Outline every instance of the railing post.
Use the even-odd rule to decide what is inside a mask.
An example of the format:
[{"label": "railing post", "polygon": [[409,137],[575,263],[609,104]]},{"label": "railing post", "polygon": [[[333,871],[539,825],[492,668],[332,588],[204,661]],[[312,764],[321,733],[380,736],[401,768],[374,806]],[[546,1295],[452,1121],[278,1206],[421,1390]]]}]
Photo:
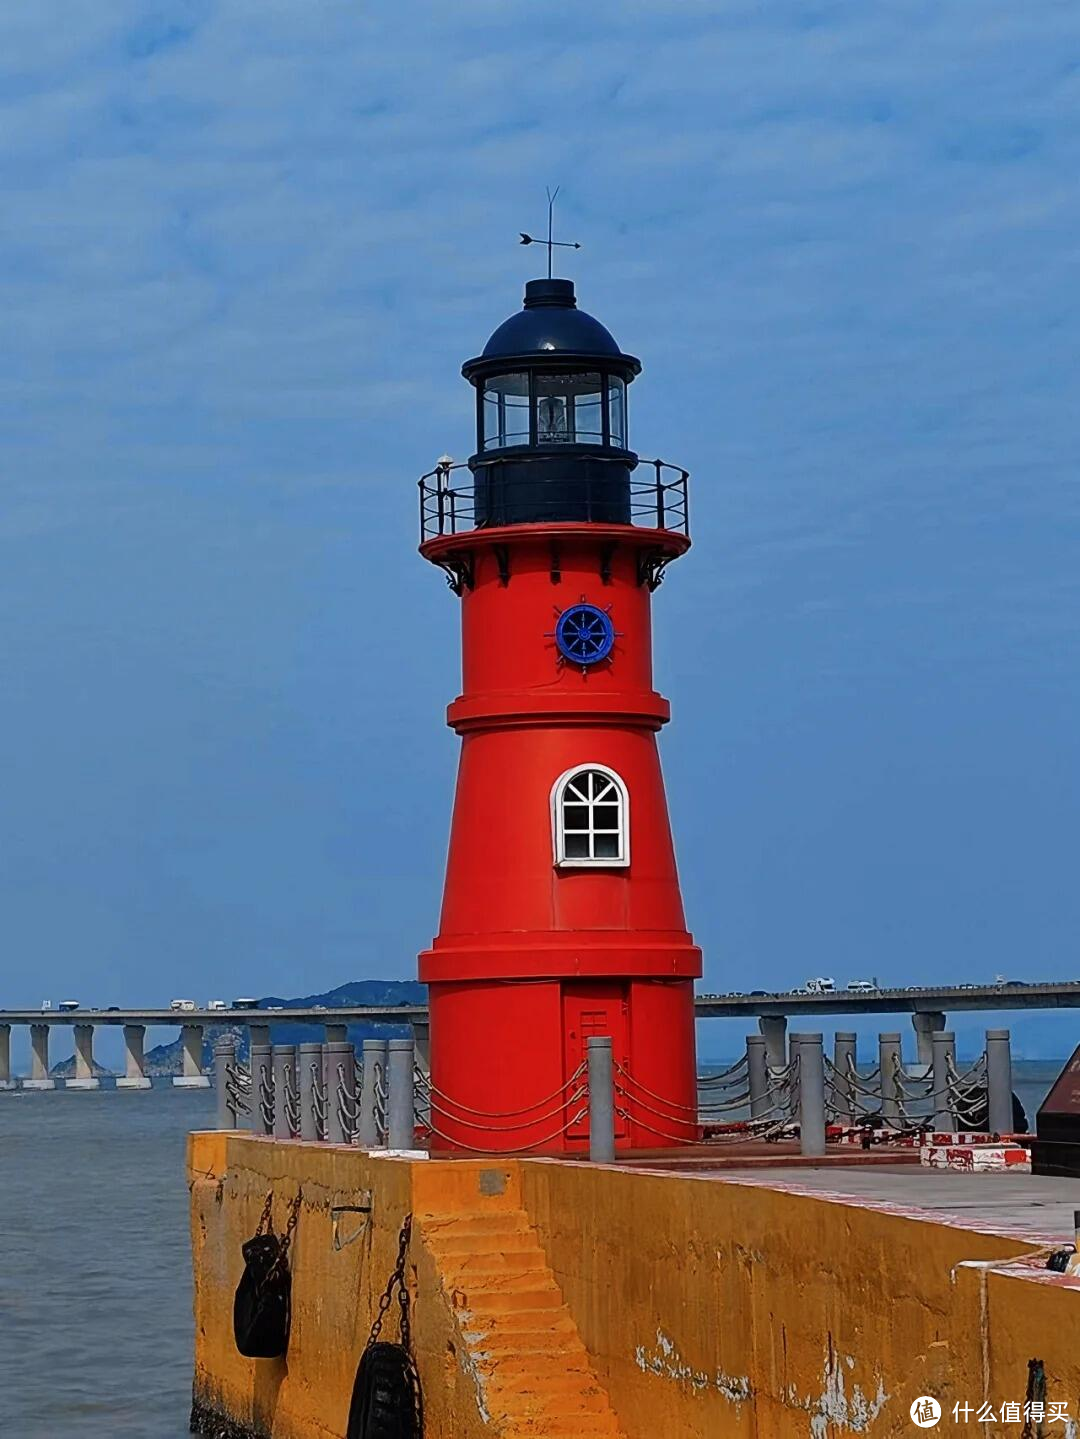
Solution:
[{"label": "railing post", "polygon": [[347,1117],[339,1096],[339,1088],[344,1087],[347,1094],[353,1093],[355,1082],[355,1067],[354,1047],[349,1041],[333,1040],[325,1045],[326,1125],[328,1142],[335,1144],[348,1144],[351,1140],[351,1122],[346,1126]]},{"label": "railing post", "polygon": [[[272,1047],[268,1040],[269,1031],[266,1026],[252,1027],[253,1038],[250,1045],[252,1126],[254,1134],[269,1135],[273,1133],[274,1123],[274,1087],[272,1061]],[[254,1036],[256,1029],[268,1037],[264,1040],[255,1041]]]},{"label": "railing post", "polygon": [[315,1087],[317,1079],[321,1077],[322,1063],[322,1045],[318,1042],[302,1042],[298,1049],[298,1075],[300,1099],[300,1139],[308,1141],[317,1141],[320,1137],[315,1105]]},{"label": "railing post", "polygon": [[989,1130],[1000,1135],[1013,1132],[1012,1075],[1010,1045],[1010,1033],[1008,1029],[992,1029],[986,1031],[986,1066],[988,1097],[988,1120]]},{"label": "railing post", "polygon": [[376,1065],[382,1063],[387,1041],[369,1038],[362,1041],[362,1088],[359,1103],[357,1142],[360,1147],[371,1150],[379,1145],[379,1134],[376,1115]]},{"label": "railing post", "polygon": [[390,1038],[388,1048],[388,1147],[393,1150],[412,1150],[415,1144],[414,1041],[410,1038]]},{"label": "railing post", "polygon": [[800,1148],[803,1155],[819,1157],[826,1153],[825,1097],[824,1084],[823,1039],[820,1033],[792,1034],[793,1059],[798,1055],[799,1067],[799,1106]]},{"label": "railing post", "polygon": [[654,462],[656,471],[657,520],[657,528],[661,529],[665,528],[665,507],[664,488],[662,478],[662,462],[657,458]]},{"label": "railing post", "polygon": [[606,1036],[592,1036],[587,1039],[587,1055],[589,1102],[589,1158],[594,1163],[613,1164],[615,1159],[614,1077],[612,1039]]},{"label": "railing post", "polygon": [[932,1034],[932,1054],[933,1122],[935,1132],[954,1133],[957,1127],[954,1102],[951,1093],[949,1070],[955,1067],[955,1038],[953,1032],[937,1031]]},{"label": "railing post", "polygon": [[769,1080],[766,1056],[766,1043],[763,1035],[747,1035],[746,1044],[751,1120],[760,1120],[765,1118],[771,1105]]},{"label": "railing post", "polygon": [[898,1132],[903,1127],[899,1099],[899,1077],[897,1071],[901,1058],[901,1037],[899,1032],[879,1033],[879,1080],[881,1101],[880,1105],[882,1124]]},{"label": "railing post", "polygon": [[218,1130],[234,1130],[238,1128],[237,1113],[230,1090],[230,1070],[235,1066],[236,1048],[236,1037],[230,1033],[218,1035],[214,1043],[213,1052],[214,1084],[216,1095],[216,1121]]},{"label": "railing post", "polygon": [[855,1066],[857,1038],[855,1032],[838,1032],[834,1033],[833,1082],[833,1106],[839,1123],[849,1125],[854,1123],[856,1116],[856,1102],[850,1076],[850,1068]]},{"label": "railing post", "polygon": [[275,1045],[272,1051],[272,1058],[274,1081],[274,1122],[273,1129],[274,1137],[278,1139],[292,1139],[292,1131],[289,1100],[290,1094],[290,1079],[295,1069],[296,1047],[292,1045]]}]

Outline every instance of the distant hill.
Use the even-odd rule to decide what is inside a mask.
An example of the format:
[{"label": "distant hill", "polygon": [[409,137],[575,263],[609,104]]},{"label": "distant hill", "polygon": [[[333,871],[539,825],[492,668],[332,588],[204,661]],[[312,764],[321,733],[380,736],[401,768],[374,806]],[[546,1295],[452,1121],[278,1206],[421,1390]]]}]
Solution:
[{"label": "distant hill", "polygon": [[[322,1041],[323,1035],[322,1025],[289,1022],[286,1012],[291,1009],[302,1009],[322,1005],[331,1010],[344,1007],[365,1006],[387,1007],[427,1003],[427,987],[415,981],[359,980],[346,983],[330,991],[293,998],[267,996],[257,1000],[259,1010],[281,1010],[272,1018],[268,1017],[272,1042],[283,1044]],[[147,1073],[153,1076],[179,1074],[181,1066],[181,1042],[179,1038],[169,1044],[156,1046],[146,1052]],[[248,1058],[247,1026],[223,1020],[220,1024],[207,1025],[204,1030],[203,1063],[204,1070],[211,1065],[214,1040],[221,1034],[232,1032],[239,1037],[241,1057]],[[407,1033],[408,1026],[404,1024],[365,1024],[349,1024],[347,1031],[348,1040],[359,1048],[364,1038],[390,1037]]]}]

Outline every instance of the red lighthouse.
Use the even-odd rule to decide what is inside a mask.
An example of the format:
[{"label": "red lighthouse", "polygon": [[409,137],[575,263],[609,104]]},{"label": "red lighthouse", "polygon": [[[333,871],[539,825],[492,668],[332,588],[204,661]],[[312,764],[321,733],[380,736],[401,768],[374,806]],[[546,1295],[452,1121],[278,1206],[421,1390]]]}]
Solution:
[{"label": "red lighthouse", "polygon": [[439,935],[420,957],[420,978],[430,986],[433,1122],[437,1149],[552,1152],[580,1149],[588,1142],[581,1072],[589,1036],[612,1037],[616,1078],[616,1141],[623,1149],[691,1142],[697,1135],[693,994],[701,954],[686,929],[656,738],[669,716],[669,703],[652,687],[651,600],[666,564],[688,550],[686,472],[640,459],[628,446],[627,388],[642,368],[597,320],[578,309],[572,282],[551,278],[526,284],[524,308],[501,325],[462,373],[476,391],[477,446],[467,468],[446,462],[421,482],[422,555],[445,570],[462,611],[462,694],[449,706],[448,721],[462,741]]}]

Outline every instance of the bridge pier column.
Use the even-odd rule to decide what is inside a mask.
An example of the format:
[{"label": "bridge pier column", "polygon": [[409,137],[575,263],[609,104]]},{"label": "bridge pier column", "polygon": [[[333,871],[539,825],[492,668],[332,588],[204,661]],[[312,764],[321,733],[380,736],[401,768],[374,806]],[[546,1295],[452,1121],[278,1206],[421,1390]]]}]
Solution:
[{"label": "bridge pier column", "polygon": [[40,1090],[51,1090],[55,1088],[55,1080],[50,1077],[49,1054],[49,1035],[50,1025],[42,1023],[30,1025],[31,1041],[31,1076],[22,1083],[23,1089]]},{"label": "bridge pier column", "polygon": [[74,1048],[75,1068],[74,1077],[64,1081],[67,1088],[86,1090],[98,1089],[101,1083],[94,1073],[93,1045],[94,1025],[85,1023],[74,1024]]},{"label": "bridge pier column", "polygon": [[0,1091],[16,1089],[16,1085],[11,1075],[10,1046],[10,1024],[4,1022],[0,1027]]},{"label": "bridge pier column", "polygon": [[415,1059],[417,1067],[425,1074],[430,1074],[430,1027],[429,1022],[413,1021],[411,1026],[413,1035]]},{"label": "bridge pier column", "polygon": [[761,1015],[759,1019],[759,1029],[765,1040],[767,1062],[770,1068],[778,1069],[785,1067],[788,1061],[787,1048],[787,1017],[780,1015]]},{"label": "bridge pier column", "polygon": [[151,1088],[151,1081],[145,1072],[144,1044],[145,1040],[145,1026],[140,1024],[129,1024],[124,1026],[125,1058],[125,1075],[116,1079],[117,1089],[136,1090],[143,1090]]},{"label": "bridge pier column", "polygon": [[202,1024],[184,1024],[181,1030],[182,1053],[181,1051],[182,1067],[181,1074],[174,1076],[172,1082],[174,1086],[188,1088],[206,1088],[210,1086],[210,1080],[202,1071],[203,1028]]},{"label": "bridge pier column", "polygon": [[933,1034],[945,1031],[946,1017],[942,1011],[915,1011],[912,1015],[912,1021],[916,1036],[918,1065],[925,1066],[928,1072],[933,1062]]}]

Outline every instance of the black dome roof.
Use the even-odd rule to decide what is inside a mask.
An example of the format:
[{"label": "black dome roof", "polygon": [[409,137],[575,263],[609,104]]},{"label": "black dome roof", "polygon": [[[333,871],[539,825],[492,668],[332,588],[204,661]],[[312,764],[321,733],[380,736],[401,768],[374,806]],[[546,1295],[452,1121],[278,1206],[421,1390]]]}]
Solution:
[{"label": "black dome roof", "polygon": [[468,378],[477,373],[489,373],[498,366],[491,363],[514,359],[557,357],[622,361],[621,367],[633,374],[640,372],[640,363],[635,357],[623,354],[608,329],[592,316],[578,309],[572,280],[542,279],[526,282],[524,309],[509,318],[493,332],[480,357],[463,365],[463,374]]}]

